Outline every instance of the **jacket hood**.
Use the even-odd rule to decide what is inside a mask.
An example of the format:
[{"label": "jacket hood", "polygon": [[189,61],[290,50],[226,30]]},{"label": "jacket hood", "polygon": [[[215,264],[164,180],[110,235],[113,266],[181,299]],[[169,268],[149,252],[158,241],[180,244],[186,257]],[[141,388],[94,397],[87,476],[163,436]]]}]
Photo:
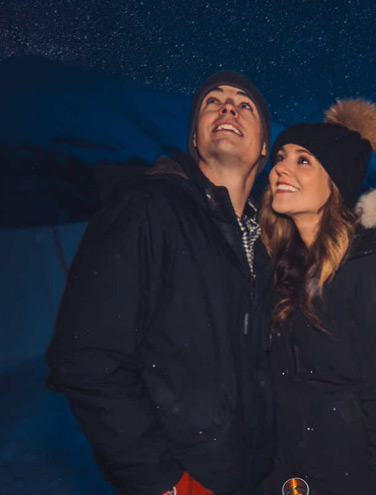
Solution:
[{"label": "jacket hood", "polygon": [[147,172],[148,175],[171,174],[180,176],[185,179],[190,179],[184,170],[182,165],[176,160],[172,158],[165,156],[161,156],[156,162],[154,166]]},{"label": "jacket hood", "polygon": [[360,225],[358,235],[355,240],[350,257],[350,259],[356,258],[376,253],[376,189],[363,194],[359,199],[355,209],[360,215]]},{"label": "jacket hood", "polygon": [[355,210],[360,214],[361,218],[361,223],[363,227],[368,228],[376,228],[376,189],[374,189],[362,195],[359,199],[356,205]]}]

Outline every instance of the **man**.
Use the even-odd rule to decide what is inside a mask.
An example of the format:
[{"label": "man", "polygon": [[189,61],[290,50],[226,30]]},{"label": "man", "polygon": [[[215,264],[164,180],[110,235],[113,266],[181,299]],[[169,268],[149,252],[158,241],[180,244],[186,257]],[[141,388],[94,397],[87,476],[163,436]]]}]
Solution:
[{"label": "man", "polygon": [[249,196],[257,171],[265,164],[270,138],[269,114],[263,98],[249,80],[236,72],[220,72],[211,77],[197,92],[193,100],[189,141],[190,156],[181,153],[173,159],[162,158],[148,176],[131,184],[90,222],[72,267],[57,322],[57,328],[47,354],[51,369],[50,386],[65,393],[79,422],[90,441],[96,458],[105,477],[123,493],[134,495],[160,495],[176,486],[180,495],[184,479],[195,485],[194,493],[237,494],[256,493],[259,481],[269,468],[271,453],[270,426],[270,391],[266,357],[267,340],[263,309],[266,303],[267,258],[258,237],[260,232]]}]

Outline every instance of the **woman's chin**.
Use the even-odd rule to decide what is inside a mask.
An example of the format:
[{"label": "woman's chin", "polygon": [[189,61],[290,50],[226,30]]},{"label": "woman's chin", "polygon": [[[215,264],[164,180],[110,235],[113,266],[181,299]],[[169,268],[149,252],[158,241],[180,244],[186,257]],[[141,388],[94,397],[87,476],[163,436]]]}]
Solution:
[{"label": "woman's chin", "polygon": [[277,200],[273,200],[272,204],[272,208],[274,212],[283,215],[288,215],[291,209],[291,204],[289,209],[288,205],[285,203]]}]

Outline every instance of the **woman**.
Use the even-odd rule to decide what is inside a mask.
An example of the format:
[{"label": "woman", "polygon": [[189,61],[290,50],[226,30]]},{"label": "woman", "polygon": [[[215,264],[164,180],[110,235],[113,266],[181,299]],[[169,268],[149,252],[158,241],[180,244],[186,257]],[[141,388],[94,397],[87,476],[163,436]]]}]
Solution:
[{"label": "woman", "polygon": [[[274,164],[269,177],[269,185],[263,197],[260,219],[265,244],[274,261],[274,296],[272,347],[271,354],[276,398],[277,442],[275,469],[267,483],[270,495],[279,495],[285,481],[295,476],[308,482],[310,495],[355,495],[376,494],[376,230],[362,227],[354,207],[364,181],[372,150],[376,148],[376,106],[361,100],[340,101],[327,112],[325,123],[296,125],[286,130],[277,138],[272,154]],[[370,210],[364,212],[369,227],[376,223],[376,190],[362,201]]]}]

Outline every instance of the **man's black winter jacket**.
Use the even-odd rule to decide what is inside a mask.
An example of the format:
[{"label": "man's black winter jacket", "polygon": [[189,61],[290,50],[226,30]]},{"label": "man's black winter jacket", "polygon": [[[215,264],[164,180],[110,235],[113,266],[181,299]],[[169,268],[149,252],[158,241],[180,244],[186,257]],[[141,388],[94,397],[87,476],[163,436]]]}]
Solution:
[{"label": "man's black winter jacket", "polygon": [[186,155],[181,155],[178,162],[168,159],[149,176],[133,183],[90,222],[72,266],[58,318],[56,331],[46,356],[52,371],[48,380],[51,387],[66,394],[76,416],[89,439],[103,474],[121,491],[134,495],[159,495],[176,484],[184,470],[217,494],[238,493],[250,494],[269,467],[272,452],[271,433],[270,381],[267,363],[268,327],[267,320],[269,262],[261,242],[256,243],[255,266],[256,278],[252,278],[241,242],[240,231],[226,188],[212,185]]}]

